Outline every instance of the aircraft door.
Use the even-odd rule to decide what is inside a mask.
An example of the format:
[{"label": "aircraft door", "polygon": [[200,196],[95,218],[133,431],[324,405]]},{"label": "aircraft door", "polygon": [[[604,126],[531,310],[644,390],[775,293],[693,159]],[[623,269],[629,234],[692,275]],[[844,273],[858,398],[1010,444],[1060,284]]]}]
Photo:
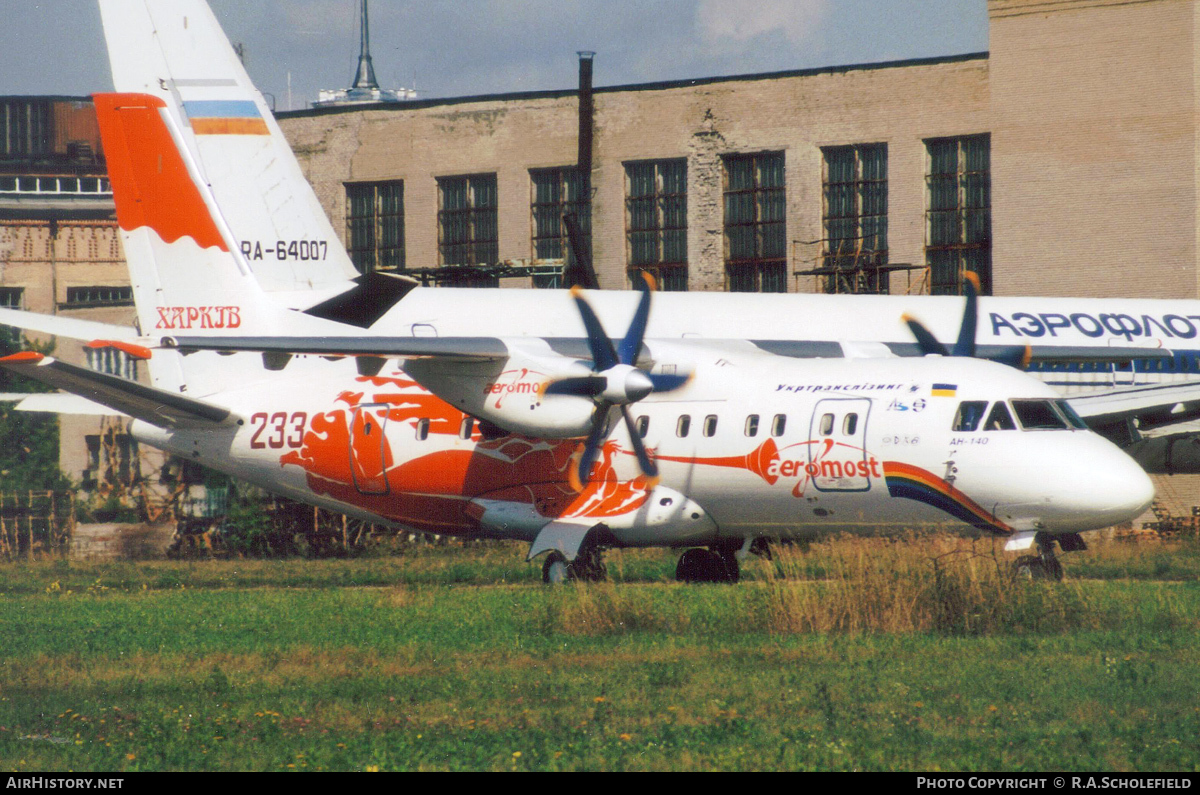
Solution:
[{"label": "aircraft door", "polygon": [[386,477],[387,453],[385,434],[388,404],[367,404],[355,408],[351,426],[349,454],[352,474],[356,488],[363,494],[386,494],[389,489]]},{"label": "aircraft door", "polygon": [[867,422],[872,400],[866,398],[823,399],[816,404],[810,427],[809,462],[807,470],[815,487],[820,491],[868,491],[871,486],[872,469],[865,445]]}]

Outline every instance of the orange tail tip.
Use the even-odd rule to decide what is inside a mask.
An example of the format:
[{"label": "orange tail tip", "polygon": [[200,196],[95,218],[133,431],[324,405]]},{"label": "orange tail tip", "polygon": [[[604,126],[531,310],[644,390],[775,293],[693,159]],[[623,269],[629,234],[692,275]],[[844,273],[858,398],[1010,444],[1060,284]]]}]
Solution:
[{"label": "orange tail tip", "polygon": [[33,363],[35,364],[43,362],[47,357],[40,353],[33,351],[25,351],[0,358],[0,363]]},{"label": "orange tail tip", "polygon": [[652,293],[658,289],[655,277],[649,271],[641,271],[641,275]]},{"label": "orange tail tip", "polygon": [[969,281],[975,288],[978,293],[981,289],[981,283],[978,275],[974,272],[970,271],[966,271],[964,274],[965,279]]},{"label": "orange tail tip", "polygon": [[122,229],[130,231],[145,227],[152,229],[165,243],[173,243],[183,237],[190,237],[202,248],[228,249],[160,111],[166,104],[161,98],[142,94],[102,94],[93,95],[119,223]]},{"label": "orange tail tip", "polygon": [[123,352],[132,358],[143,360],[149,360],[152,356],[152,351],[148,348],[128,342],[108,340],[95,340],[86,344],[85,347],[92,349],[114,348]]}]

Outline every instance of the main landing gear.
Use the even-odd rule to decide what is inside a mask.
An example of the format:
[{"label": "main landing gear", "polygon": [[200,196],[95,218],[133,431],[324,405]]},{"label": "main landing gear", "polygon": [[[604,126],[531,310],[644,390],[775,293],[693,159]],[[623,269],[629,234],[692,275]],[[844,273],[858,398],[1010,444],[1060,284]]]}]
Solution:
[{"label": "main landing gear", "polygon": [[607,579],[607,570],[602,557],[602,548],[595,546],[579,552],[574,561],[569,562],[561,552],[551,551],[547,556],[543,566],[543,581],[548,584],[560,584],[570,581],[598,582]]},{"label": "main landing gear", "polygon": [[736,583],[740,577],[740,567],[732,549],[715,549],[693,548],[685,551],[678,561],[675,580],[687,583]]},{"label": "main landing gear", "polygon": [[1062,581],[1064,574],[1063,567],[1053,551],[1056,540],[1064,552],[1085,550],[1087,546],[1079,534],[1071,534],[1052,536],[1039,532],[1034,538],[1039,554],[1022,556],[1014,562],[1013,569],[1016,576],[1032,580],[1043,580]]}]

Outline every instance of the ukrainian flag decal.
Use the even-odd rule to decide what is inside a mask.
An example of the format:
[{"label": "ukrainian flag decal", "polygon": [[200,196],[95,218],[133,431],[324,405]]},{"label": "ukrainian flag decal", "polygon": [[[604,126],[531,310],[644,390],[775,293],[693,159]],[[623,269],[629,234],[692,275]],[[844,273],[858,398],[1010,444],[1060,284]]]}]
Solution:
[{"label": "ukrainian flag decal", "polygon": [[957,384],[933,383],[931,392],[932,396],[947,397],[952,397],[956,396]]},{"label": "ukrainian flag decal", "polygon": [[191,122],[193,132],[197,135],[269,135],[267,124],[260,114],[255,102],[247,100],[208,100],[183,102],[184,110]]}]

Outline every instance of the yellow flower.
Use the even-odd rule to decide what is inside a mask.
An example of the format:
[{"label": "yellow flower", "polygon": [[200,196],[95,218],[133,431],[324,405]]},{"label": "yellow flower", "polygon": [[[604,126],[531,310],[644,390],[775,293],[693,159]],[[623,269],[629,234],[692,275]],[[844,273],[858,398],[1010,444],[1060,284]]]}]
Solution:
[{"label": "yellow flower", "polygon": [[522,756],[522,752],[518,751],[512,753],[512,755],[514,759],[519,758]]},{"label": "yellow flower", "polygon": [[629,741],[633,738],[630,734],[626,733],[622,733],[619,737],[621,740],[625,741]]},{"label": "yellow flower", "polygon": [[598,696],[594,698],[594,702],[597,703],[601,703],[605,701],[606,700],[604,696]]}]

